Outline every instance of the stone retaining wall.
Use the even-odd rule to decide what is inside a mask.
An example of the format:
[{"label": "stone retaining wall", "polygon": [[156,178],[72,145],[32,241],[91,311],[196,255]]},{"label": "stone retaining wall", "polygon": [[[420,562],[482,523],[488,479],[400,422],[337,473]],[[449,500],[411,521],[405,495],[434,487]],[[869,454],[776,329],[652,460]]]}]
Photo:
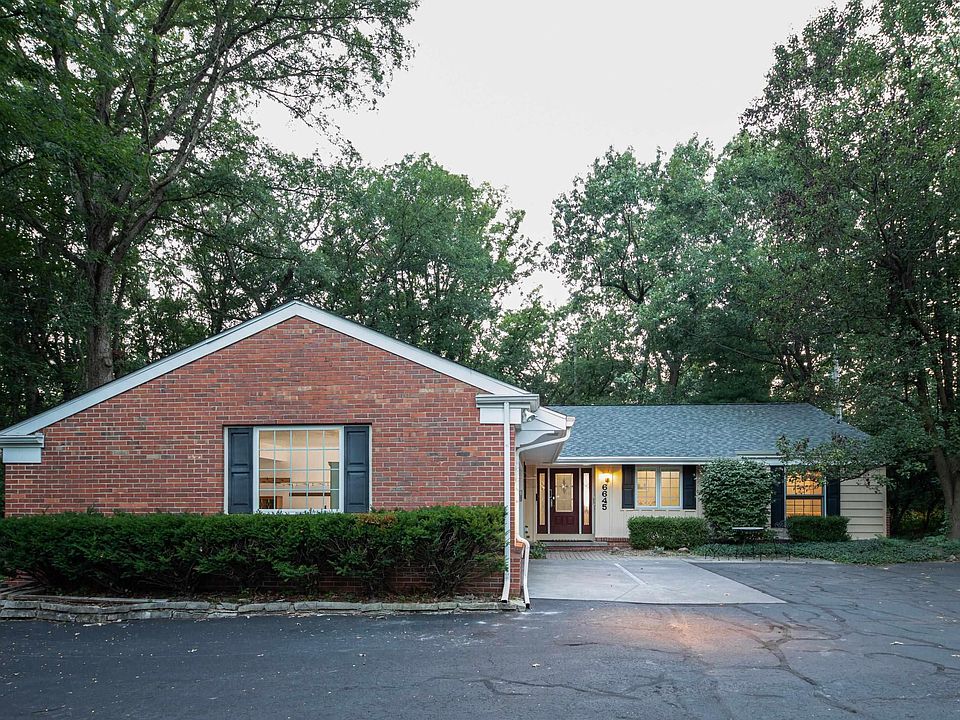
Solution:
[{"label": "stone retaining wall", "polygon": [[123,600],[96,598],[87,598],[73,602],[49,596],[18,595],[0,600],[0,620],[44,620],[66,622],[101,623],[151,619],[174,618],[202,619],[265,615],[290,615],[299,616],[338,613],[358,614],[377,613],[515,611],[524,608],[521,602],[502,603],[494,601],[455,600],[446,602],[420,603],[364,603],[313,601],[250,603],[154,600]]}]

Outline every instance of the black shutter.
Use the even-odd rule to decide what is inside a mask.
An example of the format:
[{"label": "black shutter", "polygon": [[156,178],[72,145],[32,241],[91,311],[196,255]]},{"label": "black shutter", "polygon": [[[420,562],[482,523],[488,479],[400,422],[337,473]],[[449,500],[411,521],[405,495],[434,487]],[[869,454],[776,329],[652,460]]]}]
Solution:
[{"label": "black shutter", "polygon": [[696,466],[690,465],[684,465],[682,469],[682,508],[688,510],[695,510],[697,506],[696,489]]},{"label": "black shutter", "polygon": [[228,428],[227,434],[228,448],[227,456],[228,462],[228,500],[227,507],[228,513],[251,513],[253,509],[252,444],[253,430],[249,427]]},{"label": "black shutter", "polygon": [[840,506],[841,484],[839,479],[830,479],[825,486],[825,503],[827,516],[840,516]]},{"label": "black shutter", "polygon": [[369,425],[344,426],[344,444],[345,456],[343,464],[344,470],[343,486],[344,498],[344,511],[354,513],[370,512],[370,501],[369,486],[370,480]]},{"label": "black shutter", "polygon": [[622,502],[621,507],[624,509],[633,509],[635,506],[635,465],[622,465]]},{"label": "black shutter", "polygon": [[774,478],[774,484],[771,505],[771,528],[784,528],[786,518],[785,497],[786,489],[784,468],[781,466],[771,468]]}]

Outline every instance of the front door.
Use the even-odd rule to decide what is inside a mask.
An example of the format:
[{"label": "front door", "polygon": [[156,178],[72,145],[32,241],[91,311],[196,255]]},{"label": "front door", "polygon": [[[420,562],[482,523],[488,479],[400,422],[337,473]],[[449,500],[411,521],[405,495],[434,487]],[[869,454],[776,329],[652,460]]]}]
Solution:
[{"label": "front door", "polygon": [[579,498],[580,492],[579,469],[550,469],[550,532],[556,534],[576,534],[580,532],[580,505]]}]

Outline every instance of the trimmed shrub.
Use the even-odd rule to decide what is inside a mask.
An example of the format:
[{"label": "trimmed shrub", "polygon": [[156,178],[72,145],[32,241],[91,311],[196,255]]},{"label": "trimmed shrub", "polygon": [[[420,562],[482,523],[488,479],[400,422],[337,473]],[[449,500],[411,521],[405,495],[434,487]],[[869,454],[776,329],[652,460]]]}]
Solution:
[{"label": "trimmed shrub", "polygon": [[850,539],[847,530],[849,518],[841,516],[796,516],[787,519],[787,527],[790,539],[796,542],[835,542],[846,541]]},{"label": "trimmed shrub", "polygon": [[447,594],[503,568],[503,507],[439,507],[415,510],[364,514],[232,515],[162,514],[139,515],[61,514],[0,519],[0,577],[25,572],[54,590],[78,592],[191,594],[202,590],[245,591],[268,588],[280,591],[315,592],[332,579],[344,578],[372,596],[389,588],[400,570],[423,580],[421,590]]},{"label": "trimmed shrub", "polygon": [[402,530],[399,534],[404,553],[424,574],[429,587],[434,594],[441,596],[449,595],[470,580],[503,570],[504,517],[502,508],[496,513],[476,511],[469,507],[435,507],[401,515]]},{"label": "trimmed shrub", "polygon": [[754,461],[719,459],[703,466],[699,480],[699,495],[705,517],[717,539],[726,540],[733,538],[732,527],[766,527],[769,523],[769,510],[774,484],[772,473],[766,465]]},{"label": "trimmed shrub", "polygon": [[666,549],[691,548],[705,543],[709,538],[709,526],[703,518],[695,517],[652,517],[638,516],[628,519],[630,543],[633,548],[642,549],[661,547]]}]

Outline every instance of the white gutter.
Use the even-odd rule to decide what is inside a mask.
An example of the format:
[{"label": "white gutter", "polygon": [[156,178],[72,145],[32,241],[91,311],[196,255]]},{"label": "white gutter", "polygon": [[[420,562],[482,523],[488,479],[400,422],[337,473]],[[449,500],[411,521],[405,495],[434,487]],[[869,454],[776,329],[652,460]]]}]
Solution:
[{"label": "white gutter", "polygon": [[503,429],[504,471],[505,533],[504,556],[505,567],[504,572],[504,583],[500,602],[509,602],[511,571],[510,565],[511,555],[510,551],[511,541],[511,465],[510,456],[511,446],[510,401],[503,401]]},{"label": "white gutter", "polygon": [[[520,496],[520,486],[519,481],[516,486],[516,499],[517,505],[515,537],[524,547],[521,581],[523,597],[526,607],[530,608],[530,602],[528,590],[528,574],[530,550],[530,542],[523,535],[519,510]],[[534,443],[517,449],[516,460],[518,480],[520,476],[520,454],[527,451],[566,442],[572,433],[572,425],[567,427],[562,436],[548,440]]]}]

